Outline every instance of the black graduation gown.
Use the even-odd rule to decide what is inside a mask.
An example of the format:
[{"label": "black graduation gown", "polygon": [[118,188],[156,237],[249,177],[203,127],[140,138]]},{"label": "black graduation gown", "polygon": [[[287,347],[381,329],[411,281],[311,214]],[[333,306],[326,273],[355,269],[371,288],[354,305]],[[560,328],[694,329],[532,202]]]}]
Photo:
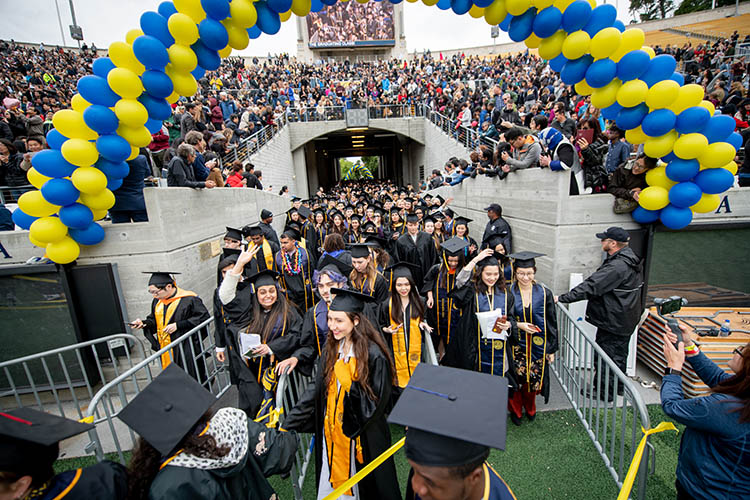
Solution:
[{"label": "black graduation gown", "polygon": [[[454,301],[449,295],[455,286],[455,279],[460,269],[449,275],[443,265],[439,263],[431,267],[426,276],[421,295],[426,296],[430,290],[433,295],[433,307],[425,310],[426,322],[433,328],[432,340],[436,349],[441,338],[447,346],[453,339],[463,310],[455,306]],[[456,363],[444,357],[441,363],[456,367]]]},{"label": "black graduation gown", "polygon": [[268,224],[261,222],[259,225],[263,233],[265,238],[270,242],[272,242],[278,246],[280,246],[280,242],[277,234],[275,230]]},{"label": "black graduation gown", "polygon": [[[251,276],[261,271],[269,269],[266,262],[266,257],[262,248],[253,258],[249,263],[249,273],[246,275]],[[270,254],[271,266],[270,270],[276,271],[277,269],[275,257],[280,248],[279,245],[269,240],[265,240],[268,242],[270,249]]]},{"label": "black graduation gown", "polygon": [[282,261],[282,251],[277,252],[275,259],[277,270],[281,275],[281,283],[286,291],[286,295],[290,302],[303,311],[310,307],[314,304],[314,291],[312,285],[312,274],[315,269],[316,262],[304,248],[300,247],[298,250],[301,256],[301,271],[296,274],[288,273],[284,268]]},{"label": "black graduation gown", "polygon": [[417,286],[421,291],[424,283],[424,278],[429,270],[437,261],[437,253],[432,239],[430,235],[420,231],[417,235],[416,245],[408,233],[403,234],[397,241],[395,245],[396,262],[407,262],[418,266],[420,270],[414,270],[414,279]]},{"label": "black graduation gown", "polygon": [[328,333],[327,318],[327,304],[321,299],[317,304],[306,311],[303,318],[300,336],[300,347],[294,352],[293,356],[298,358],[299,361],[296,369],[300,371],[303,375],[309,376],[312,372],[315,362],[320,356],[324,348]]},{"label": "black graduation gown", "polygon": [[370,296],[374,298],[378,304],[388,300],[390,294],[388,282],[382,274],[378,272],[375,279],[374,286],[369,279],[362,282],[361,286],[357,286],[350,280],[350,287],[354,290]]},{"label": "black graduation gown", "polygon": [[[371,343],[368,350],[369,384],[378,399],[374,401],[367,397],[358,381],[353,381],[350,391],[345,395],[344,406],[343,433],[352,440],[360,436],[364,464],[355,463],[357,471],[376,458],[391,446],[390,430],[386,418],[386,411],[391,399],[392,380],[389,360],[376,344]],[[323,420],[325,415],[327,390],[323,376],[323,370],[321,365],[314,384],[309,386],[296,405],[287,415],[282,425],[283,428],[300,432],[315,433],[316,488],[320,481],[321,467],[323,456]],[[401,498],[393,457],[390,457],[359,483],[359,492],[361,500],[377,500]]]},{"label": "black graduation gown", "polygon": [[[36,500],[49,500],[60,498],[67,500],[82,500],[105,499],[119,500],[127,498],[128,484],[127,468],[120,464],[106,460],[89,467],[67,471],[54,476],[47,488]],[[65,494],[61,495],[67,488],[71,488]]]}]

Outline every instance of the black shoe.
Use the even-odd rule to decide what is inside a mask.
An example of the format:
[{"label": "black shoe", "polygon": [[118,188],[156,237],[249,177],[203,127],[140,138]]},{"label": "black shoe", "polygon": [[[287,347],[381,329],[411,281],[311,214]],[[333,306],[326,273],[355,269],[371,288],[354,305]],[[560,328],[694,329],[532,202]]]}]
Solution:
[{"label": "black shoe", "polygon": [[511,410],[509,413],[511,420],[516,426],[520,426],[522,423],[522,418],[518,416],[514,413]]},{"label": "black shoe", "polygon": [[534,421],[536,417],[536,413],[532,415],[531,415],[527,413],[526,415],[529,421],[532,422]]}]

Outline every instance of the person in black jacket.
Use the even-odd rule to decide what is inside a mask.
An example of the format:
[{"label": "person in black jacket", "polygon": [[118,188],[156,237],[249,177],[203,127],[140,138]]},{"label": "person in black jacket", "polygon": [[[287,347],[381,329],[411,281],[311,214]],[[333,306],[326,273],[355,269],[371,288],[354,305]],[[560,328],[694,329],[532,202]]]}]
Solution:
[{"label": "person in black jacket", "polygon": [[[555,298],[556,302],[567,303],[588,300],[585,319],[597,328],[596,342],[620,369],[625,373],[630,336],[639,322],[642,313],[641,288],[643,284],[641,260],[628,245],[630,237],[627,231],[619,227],[610,227],[605,232],[595,234],[601,240],[602,250],[608,254],[602,265],[588,278],[567,293]],[[614,373],[610,372],[609,388],[614,386]],[[610,392],[606,397],[611,401],[614,394]],[[595,376],[594,381],[595,387],[599,377]],[[604,399],[605,395],[600,393],[600,398]],[[607,384],[602,380],[597,383]],[[621,384],[618,393],[622,391]]]},{"label": "person in black jacket", "polygon": [[494,236],[501,236],[506,253],[512,252],[512,237],[510,225],[502,216],[502,207],[498,204],[494,203],[485,208],[489,220],[485,228],[480,246],[485,247],[489,239]]},{"label": "person in black jacket", "polygon": [[191,145],[183,143],[177,149],[177,155],[173,157],[168,166],[167,182],[169,187],[214,188],[215,184],[212,180],[200,181],[196,180],[192,164],[196,157],[195,150]]},{"label": "person in black jacket", "polygon": [[128,175],[123,179],[123,183],[118,189],[114,191],[115,199],[115,204],[110,210],[110,215],[112,219],[112,223],[143,222],[148,221],[148,219],[143,192],[144,186],[144,179],[151,175],[151,171],[146,156],[140,154],[135,158],[127,162],[128,166],[130,167]]}]

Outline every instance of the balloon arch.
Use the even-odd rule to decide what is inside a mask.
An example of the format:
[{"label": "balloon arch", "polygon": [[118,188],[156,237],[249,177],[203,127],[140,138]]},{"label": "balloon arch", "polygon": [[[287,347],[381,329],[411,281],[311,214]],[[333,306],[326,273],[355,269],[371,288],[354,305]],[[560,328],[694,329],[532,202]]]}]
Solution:
[{"label": "balloon arch", "polygon": [[[54,129],[46,135],[50,149],[35,154],[27,179],[38,189],[21,195],[13,219],[18,226],[28,230],[32,244],[46,249],[46,256],[56,263],[71,263],[80,254],[80,245],[97,245],[106,234],[98,223],[115,203],[114,192],[128,173],[127,160],[134,158],[171,114],[171,103],[197,92],[197,80],[207,71],[216,70],[232,50],[241,50],[261,34],[274,35],[291,15],[304,16],[334,4],[338,0],[176,0],[162,2],[156,11],[147,11],[140,18],[140,28],[128,31],[124,40],[109,45],[109,56],[94,60],[92,73],[77,81],[77,93],[71,100],[72,109],[58,111],[53,118]],[[424,4],[469,15],[507,31],[511,39],[536,49],[579,95],[591,95],[591,103],[626,132],[626,139],[632,144],[643,144],[645,153],[665,163],[647,173],[648,187],[642,191],[633,218],[640,223],[660,222],[675,230],[689,225],[694,213],[712,212],[720,204],[719,194],[731,187],[738,167],[733,160],[742,140],[731,116],[714,115],[714,106],[705,100],[702,86],[685,83],[671,55],[657,55],[645,43],[643,30],[626,27],[617,19],[614,5],[596,5],[594,0],[423,0]]]}]

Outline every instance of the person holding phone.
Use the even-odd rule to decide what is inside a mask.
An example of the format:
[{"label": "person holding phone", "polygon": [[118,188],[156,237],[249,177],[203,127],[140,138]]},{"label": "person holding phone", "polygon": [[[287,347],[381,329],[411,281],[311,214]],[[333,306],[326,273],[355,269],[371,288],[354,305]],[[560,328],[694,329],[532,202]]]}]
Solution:
[{"label": "person holding phone", "polygon": [[510,291],[514,297],[514,307],[510,313],[518,322],[518,342],[512,349],[520,389],[510,391],[509,405],[511,421],[516,425],[521,425],[524,409],[529,420],[533,421],[536,417],[536,397],[541,394],[545,399],[545,403],[549,402],[550,382],[548,363],[553,363],[558,346],[557,320],[553,293],[545,286],[535,281],[536,265],[535,259],[544,255],[539,253],[526,251],[510,255],[513,260],[514,278]]}]

